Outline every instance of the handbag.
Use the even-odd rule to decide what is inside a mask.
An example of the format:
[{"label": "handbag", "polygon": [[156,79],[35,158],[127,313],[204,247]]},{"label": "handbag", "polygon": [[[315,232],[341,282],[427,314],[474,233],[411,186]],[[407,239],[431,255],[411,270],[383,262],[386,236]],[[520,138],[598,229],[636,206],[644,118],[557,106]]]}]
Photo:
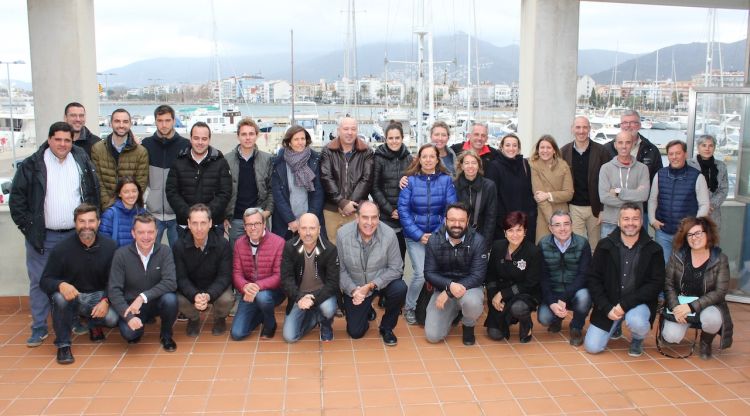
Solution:
[{"label": "handbag", "polygon": [[[676,322],[674,313],[662,304],[657,309],[658,320],[655,338],[657,351],[661,354],[669,358],[685,359],[693,355],[697,343],[698,333],[701,328],[700,315],[695,313],[689,314],[686,319],[690,328],[694,328],[694,336],[690,344],[689,350],[685,355],[675,351],[674,346],[678,344],[668,344],[662,337],[663,328],[666,321]],[[690,303],[698,297],[678,296],[678,300],[680,304]],[[668,350],[675,353],[673,354],[667,351]]]}]

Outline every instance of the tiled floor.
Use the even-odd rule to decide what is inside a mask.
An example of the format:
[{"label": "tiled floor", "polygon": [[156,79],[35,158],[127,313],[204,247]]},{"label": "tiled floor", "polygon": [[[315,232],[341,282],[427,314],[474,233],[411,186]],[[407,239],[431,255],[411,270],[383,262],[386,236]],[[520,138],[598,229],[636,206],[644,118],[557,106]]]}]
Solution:
[{"label": "tiled floor", "polygon": [[323,344],[317,340],[317,330],[295,346],[283,343],[279,332],[274,340],[259,340],[256,333],[240,342],[210,335],[210,323],[196,340],[184,336],[185,322],[178,323],[175,330],[178,349],[174,354],[161,351],[155,325],[140,344],[128,346],[114,329],[104,344],[94,345],[84,335],[74,340],[75,365],[56,365],[52,334],[40,348],[26,348],[29,318],[26,310],[0,316],[0,413],[7,414],[176,414],[199,413],[269,415],[452,415],[575,414],[750,415],[750,305],[731,305],[735,326],[734,346],[706,363],[696,357],[680,360],[662,357],[654,348],[653,335],[648,338],[645,355],[635,359],[628,356],[626,340],[612,341],[609,350],[595,357],[568,345],[566,327],[561,334],[549,334],[537,325],[532,343],[519,345],[516,327],[510,342],[492,342],[479,330],[478,346],[464,347],[456,328],[445,344],[429,345],[423,337],[423,329],[400,322],[396,331],[400,345],[385,348],[373,327],[365,339],[351,340],[345,333],[343,319],[335,322],[336,341]]}]

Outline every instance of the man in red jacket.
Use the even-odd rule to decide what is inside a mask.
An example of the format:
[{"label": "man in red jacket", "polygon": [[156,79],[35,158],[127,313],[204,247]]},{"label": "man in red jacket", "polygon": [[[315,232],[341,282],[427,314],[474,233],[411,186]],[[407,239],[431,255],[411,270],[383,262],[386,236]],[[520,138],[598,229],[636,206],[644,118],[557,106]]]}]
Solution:
[{"label": "man in red jacket", "polygon": [[233,282],[237,291],[243,295],[242,299],[239,304],[231,328],[231,337],[235,340],[240,340],[248,336],[250,332],[262,323],[261,337],[268,339],[273,338],[277,327],[274,310],[285,298],[280,286],[280,273],[281,261],[285,240],[265,229],[266,223],[262,208],[247,208],[243,215],[243,223],[246,234],[236,241],[234,248],[233,269]]}]

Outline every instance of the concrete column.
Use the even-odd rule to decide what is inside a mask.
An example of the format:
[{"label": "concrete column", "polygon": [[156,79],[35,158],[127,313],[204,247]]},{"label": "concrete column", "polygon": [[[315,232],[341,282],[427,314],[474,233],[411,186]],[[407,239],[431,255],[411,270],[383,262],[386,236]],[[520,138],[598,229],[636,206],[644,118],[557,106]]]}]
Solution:
[{"label": "concrete column", "polygon": [[46,137],[49,127],[52,123],[63,119],[65,105],[73,100],[79,102],[86,107],[88,128],[98,135],[98,94],[96,72],[96,54],[94,9],[93,0],[27,0],[30,52],[37,138],[37,143],[41,143]]},{"label": "concrete column", "polygon": [[575,114],[579,24],[579,0],[521,0],[521,29],[519,91],[519,133],[522,143],[522,153],[530,157],[532,146],[542,134],[552,134],[561,146],[571,140],[570,127]]}]

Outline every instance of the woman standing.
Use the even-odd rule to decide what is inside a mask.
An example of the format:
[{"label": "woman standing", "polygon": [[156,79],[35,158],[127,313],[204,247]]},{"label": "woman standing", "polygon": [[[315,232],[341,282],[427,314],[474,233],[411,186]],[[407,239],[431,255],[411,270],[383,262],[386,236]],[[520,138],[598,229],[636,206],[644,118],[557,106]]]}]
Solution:
[{"label": "woman standing", "polygon": [[407,322],[412,325],[417,323],[415,311],[416,303],[424,282],[424,268],[425,246],[431,234],[439,229],[445,216],[446,206],[457,201],[455,189],[451,178],[439,158],[438,148],[433,144],[425,144],[420,147],[417,155],[412,162],[406,172],[408,182],[406,187],[401,191],[398,202],[398,213],[406,239],[407,250],[409,254],[413,269],[413,275],[408,289],[404,311],[404,316]]},{"label": "woman standing", "polygon": [[487,248],[491,247],[496,227],[497,193],[494,182],[484,177],[483,162],[476,152],[470,149],[462,152],[458,157],[456,165],[456,178],[454,182],[458,200],[464,203],[469,210],[469,225],[484,237]]},{"label": "woman standing", "polygon": [[709,215],[719,229],[721,222],[721,206],[726,199],[728,194],[728,177],[726,164],[723,161],[715,159],[714,154],[717,143],[715,137],[708,135],[701,135],[697,140],[697,153],[695,159],[690,161],[691,165],[700,170],[706,180],[709,189],[710,199]]},{"label": "woman standing", "polygon": [[403,130],[401,124],[394,122],[387,127],[385,133],[385,144],[378,147],[374,154],[374,179],[371,194],[380,211],[380,220],[395,230],[398,239],[402,260],[405,258],[406,244],[397,208],[400,191],[399,182],[404,175],[413,158],[408,149],[403,143]]},{"label": "woman standing", "polygon": [[553,212],[560,210],[568,212],[568,203],[573,197],[573,181],[571,172],[567,163],[563,160],[558,146],[551,135],[543,135],[537,142],[530,161],[533,196],[537,204],[537,211],[538,215],[535,233],[537,242],[544,236],[550,233],[549,228],[549,220]]},{"label": "woman standing", "polygon": [[[501,156],[492,162],[492,169],[488,169],[488,179],[493,180],[497,189],[498,197],[497,228],[495,238],[503,235],[502,222],[511,211],[520,211],[526,214],[528,230],[536,230],[537,216],[537,205],[532,191],[531,170],[528,161],[524,159],[521,153],[520,139],[514,134],[507,134],[501,140],[500,144]],[[534,240],[533,236],[527,236],[529,240]]]},{"label": "woman standing", "polygon": [[455,168],[456,154],[447,144],[450,137],[450,129],[446,122],[440,121],[436,121],[432,126],[430,130],[430,136],[431,142],[438,148],[440,159],[450,175],[455,174]]},{"label": "woman standing", "polygon": [[323,216],[324,192],[320,181],[319,168],[319,154],[310,148],[312,140],[306,129],[298,125],[293,125],[287,130],[282,141],[282,147],[272,162],[271,185],[275,208],[272,218],[272,232],[288,240],[298,232],[299,218],[304,213],[313,213],[318,217],[321,223],[321,233],[325,236],[325,228]]},{"label": "woman standing", "polygon": [[519,338],[521,343],[527,343],[531,340],[533,324],[531,314],[538,307],[540,295],[539,277],[543,259],[539,248],[527,238],[527,216],[524,212],[512,211],[504,219],[502,225],[506,239],[495,242],[491,252],[486,280],[488,301],[488,314],[485,323],[489,337],[494,340],[508,339],[510,335],[509,326],[517,322],[519,323]]},{"label": "woman standing", "polygon": [[134,177],[130,176],[120,178],[115,188],[116,202],[102,214],[99,232],[112,238],[116,242],[119,247],[129,244],[134,241],[131,231],[134,219],[136,215],[145,213],[146,211],[143,207],[143,199],[141,189]]},{"label": "woman standing", "polygon": [[701,359],[710,359],[712,351],[711,344],[716,334],[721,331],[722,335],[720,345],[722,349],[730,347],[732,343],[733,325],[725,298],[729,285],[729,272],[728,259],[718,246],[718,230],[713,221],[706,217],[689,217],[682,220],[674,239],[674,248],[666,268],[665,292],[666,304],[675,321],[665,320],[662,336],[667,343],[678,343],[683,339],[689,326],[688,319],[691,315],[697,315],[701,326],[700,355]]}]

